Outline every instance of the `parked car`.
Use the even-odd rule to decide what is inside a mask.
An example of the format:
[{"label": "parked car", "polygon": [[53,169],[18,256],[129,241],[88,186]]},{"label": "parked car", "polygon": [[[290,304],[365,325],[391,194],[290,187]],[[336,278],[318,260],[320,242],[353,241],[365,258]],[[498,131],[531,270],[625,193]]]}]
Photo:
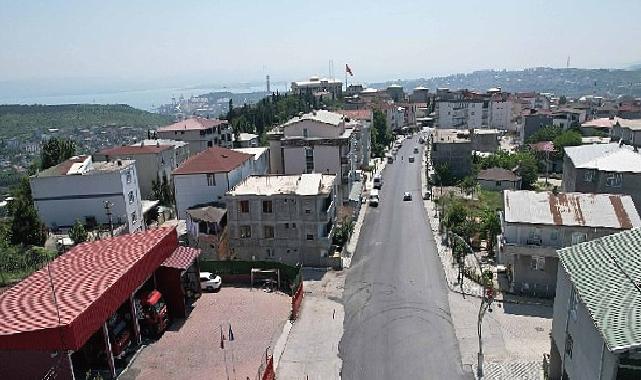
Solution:
[{"label": "parked car", "polygon": [[412,194],[409,192],[405,192],[403,198],[404,201],[411,201],[412,199]]},{"label": "parked car", "polygon": [[369,195],[369,205],[372,206],[378,206],[379,202],[379,194],[377,190],[371,190],[370,194]]},{"label": "parked car", "polygon": [[409,156],[409,163],[413,163],[414,161],[414,156]]},{"label": "parked car", "polygon": [[373,178],[373,185],[374,189],[381,189],[381,188],[383,184],[383,179],[381,175],[380,174],[376,174]]},{"label": "parked car", "polygon": [[414,148],[414,153],[417,154],[419,153],[419,148],[420,147],[416,146]]},{"label": "parked car", "polygon": [[222,285],[222,281],[221,277],[216,275],[209,272],[200,272],[200,277],[201,289],[205,291],[216,291],[220,289]]}]

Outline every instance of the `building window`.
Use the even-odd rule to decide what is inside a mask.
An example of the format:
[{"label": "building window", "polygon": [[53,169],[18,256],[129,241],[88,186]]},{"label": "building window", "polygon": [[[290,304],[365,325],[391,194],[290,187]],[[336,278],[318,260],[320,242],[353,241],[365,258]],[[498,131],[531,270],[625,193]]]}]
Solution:
[{"label": "building window", "polygon": [[572,245],[578,244],[583,242],[587,241],[587,233],[581,232],[574,232],[572,235]]},{"label": "building window", "polygon": [[578,295],[575,288],[573,286],[570,297],[569,309],[569,313],[573,320],[576,320],[576,313],[577,305],[579,301],[578,299]]},{"label": "building window", "polygon": [[250,238],[251,236],[251,226],[243,225],[241,226],[240,227],[240,237],[243,238]]},{"label": "building window", "polygon": [[501,187],[501,181],[496,181],[495,184],[496,187]]},{"label": "building window", "polygon": [[136,212],[132,212],[131,214],[132,224],[135,224],[137,221],[137,217]]},{"label": "building window", "polygon": [[210,186],[214,186],[216,185],[215,178],[215,174],[207,174],[207,185]]},{"label": "building window", "polygon": [[292,229],[296,229],[296,224],[294,221],[292,224]]},{"label": "building window", "polygon": [[289,228],[289,224],[287,221],[284,225],[286,230],[287,229]]},{"label": "building window", "polygon": [[269,239],[274,238],[274,227],[270,225],[265,225],[264,228],[264,238],[268,238]]},{"label": "building window", "polygon": [[572,358],[573,344],[573,340],[572,336],[568,333],[566,339],[565,352],[567,357]]},{"label": "building window", "polygon": [[128,200],[129,204],[130,204],[134,203],[135,199],[134,193],[133,190],[131,191],[129,191],[128,196]]},{"label": "building window", "polygon": [[307,240],[314,240],[314,235],[312,234],[307,234],[306,237]]},{"label": "building window", "polygon": [[270,200],[268,201],[263,201],[263,213],[271,213],[273,212],[272,205],[272,201]]},{"label": "building window", "polygon": [[305,148],[306,168],[306,173],[313,173],[314,171],[314,154],[312,149],[311,148],[307,148],[306,150]]},{"label": "building window", "polygon": [[305,213],[308,214],[312,213],[311,212],[311,210],[309,209],[305,209]]},{"label": "building window", "polygon": [[209,140],[208,142],[207,140],[207,147],[213,147],[213,141]]},{"label": "building window", "polygon": [[532,256],[531,261],[531,269],[533,270],[544,271],[545,269],[545,257],[539,256]]},{"label": "building window", "polygon": [[247,200],[241,200],[243,201],[239,201],[239,207],[241,212],[244,213],[248,213],[249,211],[249,201]]},{"label": "building window", "polygon": [[303,136],[304,138],[308,138],[309,136],[308,130],[307,128],[303,128]]},{"label": "building window", "polygon": [[274,250],[271,248],[266,248],[266,256],[271,258],[274,257]]},{"label": "building window", "polygon": [[550,239],[553,241],[557,241],[559,237],[559,232],[556,230],[552,230],[550,235]]},{"label": "building window", "polygon": [[126,183],[129,184],[132,182],[132,177],[131,170],[127,170],[126,175]]},{"label": "building window", "polygon": [[612,173],[607,176],[605,185],[608,187],[621,187],[622,185],[622,174],[620,173]]},{"label": "building window", "polygon": [[592,182],[594,178],[594,171],[592,170],[586,170],[584,174],[584,181],[587,182]]}]

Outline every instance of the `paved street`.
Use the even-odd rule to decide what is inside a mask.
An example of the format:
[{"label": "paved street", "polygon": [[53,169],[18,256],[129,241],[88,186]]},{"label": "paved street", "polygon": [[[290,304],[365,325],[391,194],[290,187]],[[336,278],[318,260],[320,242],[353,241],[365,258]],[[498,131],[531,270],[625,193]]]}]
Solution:
[{"label": "paved street", "polygon": [[[412,150],[418,143],[416,138],[404,142],[395,162],[384,170],[384,184],[379,207],[368,210],[357,248],[347,274],[344,293],[345,320],[343,337],[340,344],[340,354],[343,361],[343,379],[457,379],[472,378],[472,374],[463,370],[449,309],[447,288],[433,238],[421,200],[420,182],[421,154],[413,154]],[[405,203],[402,199],[404,191],[412,191],[413,201]],[[407,163],[410,155],[417,157],[414,164]]]}]

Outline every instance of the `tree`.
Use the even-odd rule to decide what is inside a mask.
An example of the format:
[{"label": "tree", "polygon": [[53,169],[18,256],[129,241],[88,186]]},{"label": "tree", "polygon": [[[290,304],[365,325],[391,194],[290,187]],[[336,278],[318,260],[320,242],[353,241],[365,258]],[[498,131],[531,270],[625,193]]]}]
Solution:
[{"label": "tree", "polygon": [[41,169],[44,170],[56,165],[70,158],[75,155],[76,148],[74,142],[68,139],[55,137],[50,139],[42,146],[41,155]]},{"label": "tree", "polygon": [[568,130],[558,135],[558,136],[552,140],[555,148],[558,152],[564,152],[564,147],[569,146],[577,146],[582,144],[582,138],[581,134],[573,130]]},{"label": "tree", "polygon": [[29,181],[27,177],[23,177],[17,187],[13,189],[12,194],[14,198],[9,205],[9,215],[12,217],[10,231],[10,240],[12,244],[31,245],[44,245],[47,237],[46,229],[39,219],[37,212],[34,206]]},{"label": "tree", "polygon": [[161,205],[168,206],[172,205],[174,202],[174,195],[172,190],[171,185],[165,173],[163,173],[162,180],[157,173],[157,180],[152,181],[152,197],[154,200],[158,200]]},{"label": "tree", "polygon": [[347,217],[345,217],[340,224],[335,227],[335,231],[333,237],[333,244],[339,246],[344,246],[349,238],[349,237],[353,231],[354,227],[354,222]]},{"label": "tree", "polygon": [[467,194],[472,190],[473,191],[476,186],[476,179],[472,176],[465,176],[459,183],[459,185],[461,189],[461,191]]},{"label": "tree", "polygon": [[567,104],[567,97],[565,95],[561,95],[559,99],[559,103],[560,105],[564,105]]},{"label": "tree", "polygon": [[447,163],[442,163],[435,166],[435,181],[436,185],[444,186],[451,185],[454,179],[448,167]]},{"label": "tree", "polygon": [[374,110],[373,115],[373,127],[371,130],[371,136],[372,152],[375,157],[382,158],[384,154],[385,149],[391,142],[393,138],[392,134],[389,130],[387,124],[387,120],[384,113],[379,110]]},{"label": "tree", "polygon": [[494,248],[496,237],[501,231],[501,224],[499,218],[497,214],[494,210],[487,209],[483,211],[481,222],[482,226],[482,230],[481,230],[483,238],[487,241],[487,248],[488,252],[492,253]]},{"label": "tree", "polygon": [[76,220],[76,221],[72,227],[69,232],[69,237],[73,240],[74,244],[78,244],[87,241],[88,234],[80,220]]},{"label": "tree", "polygon": [[551,141],[553,140],[562,133],[563,133],[563,129],[557,126],[552,125],[546,126],[538,129],[535,133],[528,138],[527,143],[535,143],[543,141]]}]

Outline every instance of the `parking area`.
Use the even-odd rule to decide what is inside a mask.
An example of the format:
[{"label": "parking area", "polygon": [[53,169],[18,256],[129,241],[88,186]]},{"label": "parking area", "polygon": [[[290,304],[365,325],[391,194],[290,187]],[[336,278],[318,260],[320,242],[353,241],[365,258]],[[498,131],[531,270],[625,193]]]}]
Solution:
[{"label": "parking area", "polygon": [[[160,340],[142,349],[126,371],[118,378],[123,380],[170,379],[247,379],[256,379],[259,365],[264,361],[265,349],[274,344],[288,318],[291,306],[291,297],[281,293],[267,293],[263,291],[244,288],[223,287],[219,293],[204,293],[187,319],[183,321],[176,321]],[[224,337],[224,349],[221,348],[221,326]],[[234,340],[230,342],[229,335],[230,324]]]}]

